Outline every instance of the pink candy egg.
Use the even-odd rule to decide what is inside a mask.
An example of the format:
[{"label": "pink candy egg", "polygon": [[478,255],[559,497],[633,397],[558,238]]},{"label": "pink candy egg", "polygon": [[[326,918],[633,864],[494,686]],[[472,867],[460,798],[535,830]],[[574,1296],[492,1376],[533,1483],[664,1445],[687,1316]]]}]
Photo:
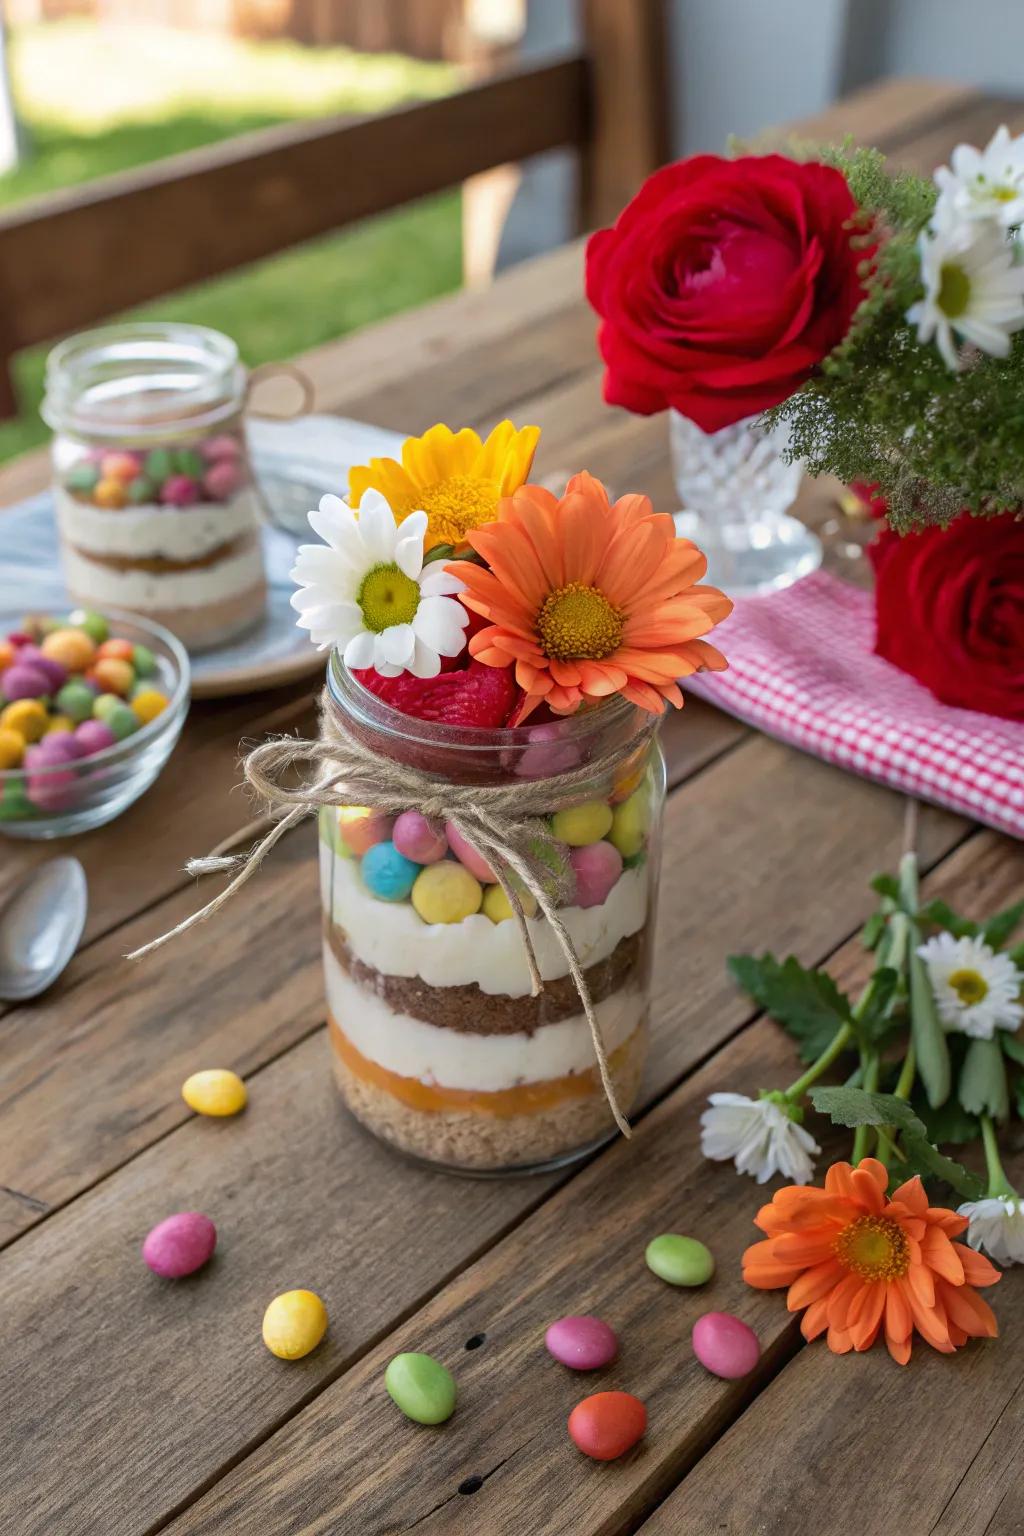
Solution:
[{"label": "pink candy egg", "polygon": [[142,1246],[142,1257],[151,1271],[164,1278],[181,1278],[195,1272],[208,1262],[214,1252],[217,1234],[214,1224],[208,1217],[198,1212],[181,1212],[168,1217],[150,1230]]},{"label": "pink candy egg", "polygon": [[203,476],[202,481],[203,490],[211,499],[219,501],[226,500],[235,493],[243,482],[244,474],[240,463],[237,459],[223,458],[213,462]]},{"label": "pink candy egg", "polygon": [[418,811],[410,810],[400,814],[395,822],[392,834],[392,840],[397,850],[411,861],[421,865],[432,864],[444,858],[448,850],[448,842],[439,825],[430,821]]},{"label": "pink candy egg", "polygon": [[29,663],[23,663],[19,660],[0,676],[0,690],[10,703],[19,699],[44,698],[51,691],[49,679],[44,672]]},{"label": "pink candy egg", "polygon": [[487,884],[496,883],[496,876],[482,856],[474,849],[449,820],[445,825],[445,832],[450,850],[464,867],[480,881]]},{"label": "pink candy egg", "polygon": [[90,718],[82,722],[73,734],[82,751],[82,755],[92,755],[116,744],[117,738],[108,726],[102,721]]},{"label": "pink candy egg", "polygon": [[576,879],[575,905],[584,908],[602,905],[621,875],[623,867],[622,857],[610,842],[600,841],[589,845],[570,849],[569,860]]},{"label": "pink candy egg", "polygon": [[119,480],[127,482],[135,478],[142,470],[142,459],[138,454],[128,451],[105,453],[100,461],[100,473],[102,478]]},{"label": "pink candy egg", "polygon": [[599,1318],[589,1315],[571,1315],[562,1318],[550,1325],[545,1334],[545,1343],[548,1350],[556,1360],[570,1368],[583,1371],[598,1369],[614,1360],[618,1352],[618,1340],[612,1329]]},{"label": "pink candy egg", "polygon": [[548,722],[529,728],[529,746],[520,754],[516,752],[514,770],[517,776],[528,778],[545,777],[569,771],[578,765],[581,755],[579,743],[566,737],[566,725],[560,722]]},{"label": "pink candy egg", "polygon": [[208,439],[199,445],[199,451],[206,460],[211,463],[222,460],[239,458],[241,454],[241,443],[234,437],[227,434],[221,434]]},{"label": "pink candy egg", "polygon": [[62,687],[68,676],[68,669],[58,661],[44,655],[36,645],[30,643],[20,649],[18,655],[18,665],[28,665],[45,676],[49,686],[48,691],[55,692]]},{"label": "pink candy egg", "polygon": [[182,507],[193,505],[200,500],[200,487],[198,481],[187,475],[173,474],[166,479],[159,493],[160,500],[166,504]]},{"label": "pink candy egg", "polygon": [[26,749],[24,761],[26,768],[38,768],[71,762],[85,755],[82,745],[71,731],[61,731],[48,733],[37,743]]},{"label": "pink candy egg", "polygon": [[756,1334],[748,1325],[734,1315],[723,1312],[712,1312],[700,1316],[692,1330],[692,1344],[696,1357],[707,1370],[723,1379],[737,1379],[747,1375],[756,1365],[760,1357],[760,1348]]}]

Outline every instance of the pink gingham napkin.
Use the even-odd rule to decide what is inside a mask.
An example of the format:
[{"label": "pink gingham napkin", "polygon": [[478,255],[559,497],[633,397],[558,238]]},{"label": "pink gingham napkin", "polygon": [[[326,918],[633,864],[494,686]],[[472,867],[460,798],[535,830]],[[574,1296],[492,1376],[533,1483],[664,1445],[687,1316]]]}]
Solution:
[{"label": "pink gingham napkin", "polygon": [[849,770],[946,807],[1019,838],[1024,837],[1024,724],[940,704],[923,685],[874,654],[873,595],[820,570],[779,593],[743,599],[713,637],[729,660],[729,671],[686,679],[685,687],[717,706],[784,741]]}]

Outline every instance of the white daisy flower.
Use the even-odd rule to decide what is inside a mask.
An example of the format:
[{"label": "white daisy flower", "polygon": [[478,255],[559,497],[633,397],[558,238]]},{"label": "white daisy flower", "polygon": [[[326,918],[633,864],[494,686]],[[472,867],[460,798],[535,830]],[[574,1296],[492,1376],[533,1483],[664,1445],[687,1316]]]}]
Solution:
[{"label": "white daisy flower", "polygon": [[940,1017],[946,1028],[980,1039],[992,1039],[997,1029],[1015,1031],[1024,1020],[1020,997],[1024,977],[1006,954],[996,952],[979,936],[956,938],[947,931],[930,938],[917,952],[925,962]]},{"label": "white daisy flower", "polygon": [[821,1149],[810,1134],[787,1114],[785,1107],[771,1098],[752,1099],[736,1093],[715,1093],[709,1096],[709,1107],[701,1116],[701,1150],[706,1159],[718,1161],[733,1160],[738,1172],[750,1175],[763,1184],[778,1172],[792,1182],[804,1185],[812,1180],[814,1169],[813,1158]]},{"label": "white daisy flower", "polygon": [[428,521],[426,512],[415,511],[398,524],[386,500],[376,491],[367,491],[362,498],[358,515],[338,496],[325,495],[307,520],[324,543],[300,546],[291,576],[299,588],[289,600],[299,614],[298,627],[307,628],[319,649],[338,648],[350,669],[375,668],[382,676],[395,677],[406,671],[421,679],[438,675],[441,657],[456,657],[464,648],[468,612],[454,597],[463,584],[438,561],[424,566],[423,543]]},{"label": "white daisy flower", "polygon": [[917,340],[924,345],[934,338],[949,369],[957,370],[961,363],[954,334],[992,355],[1006,358],[1010,349],[1010,336],[1024,325],[1024,266],[1015,266],[1013,246],[998,225],[961,220],[940,220],[929,230],[922,231],[919,242],[924,297],[907,310],[907,320],[917,326]]},{"label": "white daisy flower", "polygon": [[963,1204],[958,1209],[958,1214],[968,1219],[966,1242],[975,1250],[984,1249],[994,1261],[1004,1266],[1024,1262],[1024,1202],[1017,1195],[1001,1195]]},{"label": "white daisy flower", "polygon": [[984,151],[962,143],[952,153],[950,166],[940,167],[935,173],[935,180],[940,190],[940,202],[945,205],[939,216],[940,223],[947,210],[966,219],[991,218],[1006,228],[1024,222],[1024,134],[1013,138],[1004,124],[997,130]]}]

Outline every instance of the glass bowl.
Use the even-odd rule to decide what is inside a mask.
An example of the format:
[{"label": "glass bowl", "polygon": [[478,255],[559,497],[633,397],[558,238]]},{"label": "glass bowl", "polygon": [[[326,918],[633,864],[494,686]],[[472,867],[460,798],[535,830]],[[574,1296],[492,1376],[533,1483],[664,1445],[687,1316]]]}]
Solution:
[{"label": "glass bowl", "polygon": [[[162,713],[122,741],[82,759],[30,769],[18,768],[0,771],[0,834],[20,839],[51,839],[85,831],[111,822],[141,796],[157,778],[180,736],[189,705],[190,670],[187,653],[178,639],[162,626],[115,610],[105,610],[111,636],[148,647],[156,661],[157,673],[145,682],[163,692],[169,701]],[[22,620],[20,615],[0,615],[0,635],[18,631]]]}]

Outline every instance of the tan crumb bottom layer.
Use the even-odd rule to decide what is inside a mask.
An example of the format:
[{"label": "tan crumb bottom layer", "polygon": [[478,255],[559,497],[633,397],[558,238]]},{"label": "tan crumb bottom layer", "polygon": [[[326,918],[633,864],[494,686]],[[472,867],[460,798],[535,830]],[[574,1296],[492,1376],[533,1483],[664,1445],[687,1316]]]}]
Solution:
[{"label": "tan crumb bottom layer", "polygon": [[[499,1117],[480,1109],[439,1109],[424,1112],[405,1104],[383,1088],[360,1077],[332,1050],[333,1069],[342,1096],[351,1113],[373,1133],[405,1153],[456,1169],[480,1172],[535,1167],[584,1149],[614,1131],[614,1122],[595,1069],[595,1091],[530,1113]],[[627,1114],[638,1096],[646,1055],[648,1030],[643,1022],[616,1053],[611,1074],[620,1108]]]},{"label": "tan crumb bottom layer", "polygon": [[[263,617],[266,605],[266,584],[262,579],[250,588],[229,598],[204,606],[180,608],[146,608],[142,614],[146,619],[162,625],[176,635],[190,651],[196,652],[225,644],[256,625]],[[95,606],[88,592],[72,590],[70,594],[74,602],[84,607]]]}]

